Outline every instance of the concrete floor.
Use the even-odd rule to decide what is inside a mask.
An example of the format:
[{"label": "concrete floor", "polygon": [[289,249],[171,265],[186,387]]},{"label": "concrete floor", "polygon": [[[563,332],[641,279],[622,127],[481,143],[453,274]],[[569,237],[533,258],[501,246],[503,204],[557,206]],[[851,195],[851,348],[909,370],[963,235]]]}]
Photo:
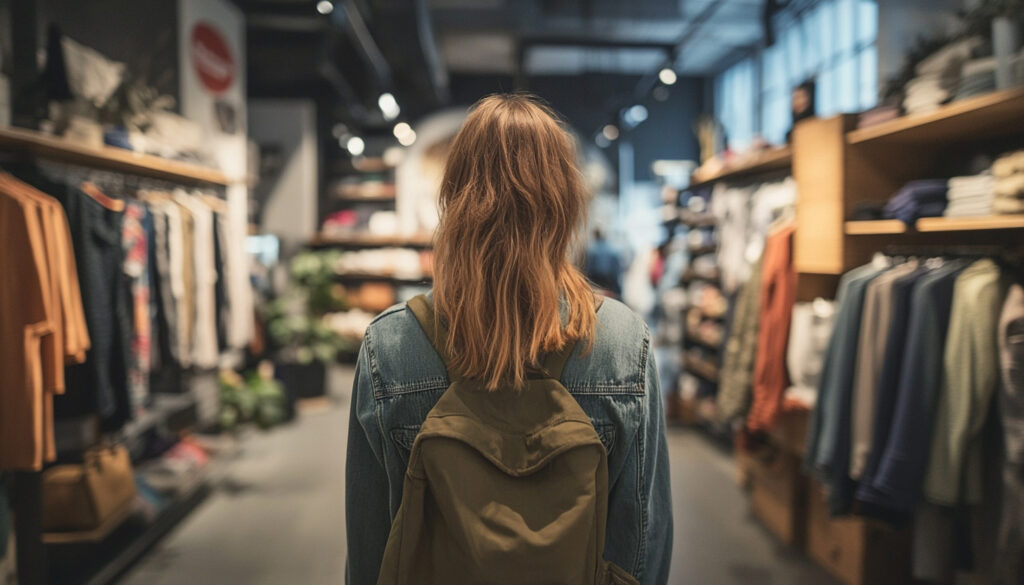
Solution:
[{"label": "concrete floor", "polygon": [[[120,585],[338,585],[344,582],[345,537],[344,524],[344,463],[348,417],[347,401],[339,398],[334,407],[322,412],[304,414],[296,424],[246,439],[243,456],[231,463],[224,486],[211,496],[123,580]],[[747,500],[736,485],[731,457],[695,431],[671,429],[668,440],[672,469],[675,529],[671,584],[707,583],[717,585],[831,585],[837,582],[804,558],[781,547],[750,516]],[[334,387],[351,387],[343,382]]]}]

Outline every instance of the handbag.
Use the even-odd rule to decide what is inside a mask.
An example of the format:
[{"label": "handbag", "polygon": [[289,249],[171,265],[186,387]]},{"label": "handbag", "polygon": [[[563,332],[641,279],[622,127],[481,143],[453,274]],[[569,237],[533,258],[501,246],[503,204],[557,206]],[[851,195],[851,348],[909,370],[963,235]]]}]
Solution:
[{"label": "handbag", "polygon": [[98,529],[110,518],[132,502],[136,493],[136,489],[129,452],[122,445],[93,447],[85,452],[83,463],[54,466],[44,472],[42,495],[42,523],[44,531],[85,531]]}]

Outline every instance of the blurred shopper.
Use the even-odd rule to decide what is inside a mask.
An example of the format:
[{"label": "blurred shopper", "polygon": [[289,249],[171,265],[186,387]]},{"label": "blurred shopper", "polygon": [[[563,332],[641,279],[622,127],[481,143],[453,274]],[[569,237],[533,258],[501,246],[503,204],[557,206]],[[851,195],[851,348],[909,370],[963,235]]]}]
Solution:
[{"label": "blurred shopper", "polygon": [[585,271],[588,279],[604,292],[617,298],[621,297],[621,275],[622,271],[620,257],[617,251],[605,238],[602,230],[594,229],[591,242],[586,254]]},{"label": "blurred shopper", "polygon": [[[672,521],[668,459],[657,370],[645,324],[620,302],[595,296],[582,274],[568,260],[588,199],[570,136],[548,108],[522,95],[495,95],[478,102],[453,144],[440,194],[441,220],[436,239],[434,292],[383,312],[369,327],[360,351],[352,402],[347,461],[348,584],[389,583],[666,583],[672,547]],[[552,425],[522,434],[524,420],[538,418]],[[570,541],[563,537],[580,525],[594,538]],[[427,458],[427,442],[444,449],[448,459]],[[564,510],[554,516],[529,513],[552,505]],[[552,497],[577,488],[579,497],[553,501]],[[473,474],[488,468],[487,482]],[[438,445],[437,434],[455,439]],[[566,420],[548,415],[566,412]],[[574,423],[569,438],[566,421]]]}]

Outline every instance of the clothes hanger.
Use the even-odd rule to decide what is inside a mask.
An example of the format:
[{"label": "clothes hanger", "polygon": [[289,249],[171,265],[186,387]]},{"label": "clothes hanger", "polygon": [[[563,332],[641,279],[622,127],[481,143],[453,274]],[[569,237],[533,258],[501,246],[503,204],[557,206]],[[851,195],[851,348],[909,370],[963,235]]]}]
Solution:
[{"label": "clothes hanger", "polygon": [[80,184],[80,189],[87,195],[108,210],[116,212],[123,212],[125,208],[125,201],[110,197],[103,193],[96,185],[89,181],[85,181]]}]

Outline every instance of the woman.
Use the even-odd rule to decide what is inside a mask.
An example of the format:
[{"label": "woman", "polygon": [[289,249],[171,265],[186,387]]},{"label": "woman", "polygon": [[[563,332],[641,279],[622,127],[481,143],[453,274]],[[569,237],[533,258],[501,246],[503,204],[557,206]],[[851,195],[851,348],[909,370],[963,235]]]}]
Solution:
[{"label": "woman", "polygon": [[[549,109],[522,95],[494,95],[479,101],[453,142],[440,193],[441,220],[436,237],[434,308],[448,326],[449,367],[493,389],[503,382],[522,384],[530,364],[540,364],[543,356],[579,339],[560,379],[591,420],[607,452],[609,500],[604,558],[630,573],[643,584],[666,583],[671,551],[672,529],[669,471],[659,386],[646,325],[622,304],[609,298],[600,303],[582,274],[567,260],[580,232],[588,200],[572,140]],[[379,315],[368,328],[360,352],[352,401],[346,475],[348,582],[352,585],[372,585],[377,580],[389,531],[402,498],[403,479],[416,432],[449,384],[445,367],[408,305],[400,304]]]}]

